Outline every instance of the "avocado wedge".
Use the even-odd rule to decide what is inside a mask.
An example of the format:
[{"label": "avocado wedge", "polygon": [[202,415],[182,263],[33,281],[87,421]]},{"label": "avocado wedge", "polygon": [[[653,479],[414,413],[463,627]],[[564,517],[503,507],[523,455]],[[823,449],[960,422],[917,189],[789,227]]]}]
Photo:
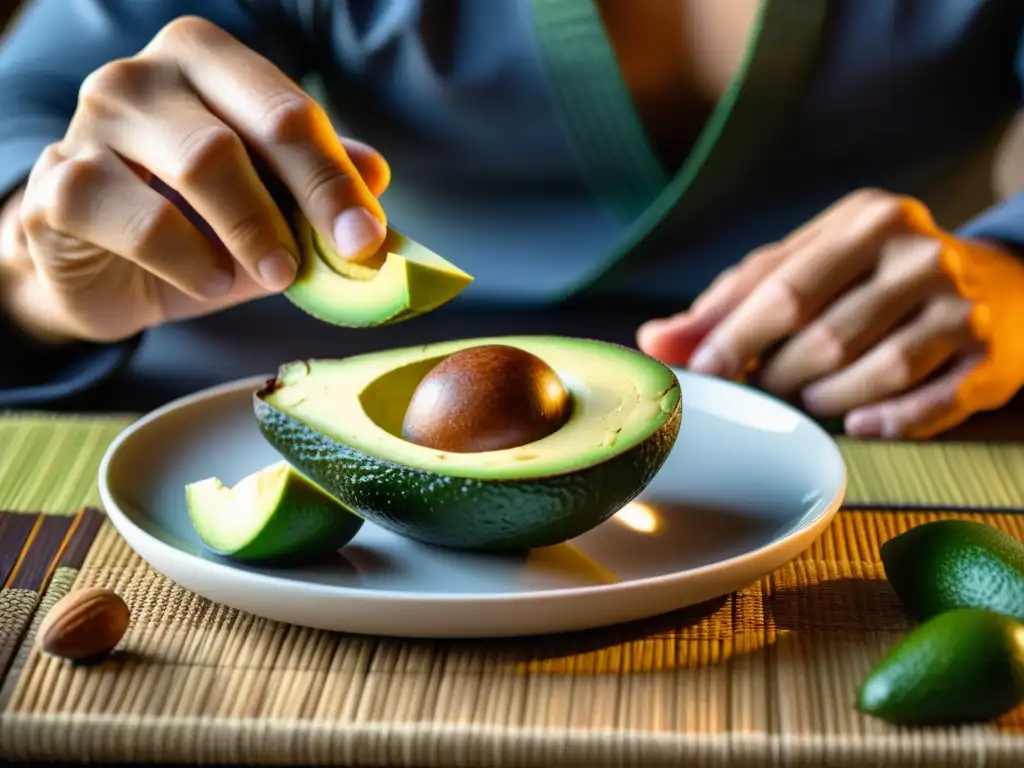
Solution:
[{"label": "avocado wedge", "polygon": [[[337,360],[314,360],[289,363],[254,396],[254,414],[264,437],[293,465],[367,520],[401,535],[429,544],[472,550],[519,550],[562,543],[600,524],[643,490],[663,464],[677,439],[681,417],[681,394],[677,377],[665,365],[632,349],[597,341],[546,336],[517,336],[447,342],[378,352]],[[539,357],[554,369],[573,400],[571,416],[557,431],[533,442],[511,448],[470,453],[445,452],[402,439],[404,412],[419,382],[436,365],[455,352],[492,343],[517,347]]]},{"label": "avocado wedge", "polygon": [[301,254],[301,263],[295,280],[284,295],[300,309],[324,322],[347,327],[374,327],[404,321],[426,313],[450,301],[472,282],[472,277],[441,257],[390,227],[384,243],[375,256],[358,265],[340,257],[304,217],[298,216],[294,225]]},{"label": "avocado wedge", "polygon": [[227,487],[215,476],[188,484],[185,493],[191,522],[204,545],[213,552],[239,560],[254,561],[278,560],[283,561],[307,559],[338,550],[352,539],[364,524],[362,520],[282,460],[247,476],[232,487]]}]

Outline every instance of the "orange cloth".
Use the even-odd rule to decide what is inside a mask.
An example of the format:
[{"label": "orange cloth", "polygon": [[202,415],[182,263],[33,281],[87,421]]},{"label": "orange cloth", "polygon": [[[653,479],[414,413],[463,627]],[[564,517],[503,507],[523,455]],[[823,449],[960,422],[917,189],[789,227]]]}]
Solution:
[{"label": "orange cloth", "polygon": [[915,432],[934,434],[959,422],[974,412],[999,408],[1013,398],[1024,383],[1024,261],[998,249],[958,238],[938,227],[927,207],[918,200],[903,197],[903,207],[909,225],[918,232],[933,237],[943,244],[940,264],[960,295],[974,304],[970,318],[972,332],[985,349],[984,359],[962,381],[957,390],[955,408],[941,416],[941,424],[920,425]]}]

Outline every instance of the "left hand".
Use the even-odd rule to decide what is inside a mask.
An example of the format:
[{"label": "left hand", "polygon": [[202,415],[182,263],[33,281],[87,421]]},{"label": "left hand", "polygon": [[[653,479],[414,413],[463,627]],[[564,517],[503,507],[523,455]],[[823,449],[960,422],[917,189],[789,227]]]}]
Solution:
[{"label": "left hand", "polygon": [[[735,379],[757,366],[757,384],[784,399],[798,397],[809,413],[824,418],[845,416],[846,433],[864,437],[926,437],[955,425],[973,411],[1002,406],[1024,382],[1024,362],[1014,350],[1004,355],[993,386],[992,347],[1018,347],[1024,324],[1013,327],[1007,343],[1007,327],[987,327],[988,339],[978,329],[978,297],[967,288],[987,283],[989,292],[1010,291],[1009,303],[1018,319],[1024,302],[1024,266],[992,245],[960,240],[938,230],[921,203],[877,190],[860,190],[843,199],[782,241],[760,248],[718,278],[686,313],[645,324],[637,335],[641,349],[667,363],[682,365],[701,373]],[[986,321],[1008,301],[983,295]],[[978,264],[979,279],[964,279],[964,265]],[[981,369],[989,376],[982,386],[966,386]]]}]

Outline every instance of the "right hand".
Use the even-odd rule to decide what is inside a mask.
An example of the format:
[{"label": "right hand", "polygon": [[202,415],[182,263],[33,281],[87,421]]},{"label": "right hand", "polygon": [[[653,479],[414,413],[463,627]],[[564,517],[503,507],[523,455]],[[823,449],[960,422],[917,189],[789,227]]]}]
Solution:
[{"label": "right hand", "polygon": [[[294,279],[299,252],[290,227],[256,170],[256,164],[265,164],[317,230],[332,234],[339,252],[357,261],[373,253],[384,239],[385,216],[377,198],[387,186],[391,174],[385,160],[368,146],[338,139],[323,109],[272,64],[211,23],[187,16],[168,24],[139,55],[108,63],[89,76],[81,86],[78,107],[64,138],[43,151],[29,176],[17,215],[17,236],[5,238],[8,273],[15,275],[4,290],[10,314],[41,335],[103,342],[123,339],[160,323],[197,316],[285,289]],[[170,188],[167,196],[153,186]]]}]

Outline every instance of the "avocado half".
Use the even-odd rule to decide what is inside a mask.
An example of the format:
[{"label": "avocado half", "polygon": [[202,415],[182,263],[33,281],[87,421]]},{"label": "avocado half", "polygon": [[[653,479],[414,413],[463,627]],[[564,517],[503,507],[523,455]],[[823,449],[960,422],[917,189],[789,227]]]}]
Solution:
[{"label": "avocado half", "polygon": [[[572,338],[523,336],[463,340],[372,353],[339,360],[311,360],[287,364],[254,397],[255,416],[264,437],[293,465],[358,514],[377,525],[420,542],[454,548],[480,550],[519,550],[557,544],[579,535],[605,521],[646,487],[670,454],[681,424],[681,394],[678,380],[669,368],[640,352],[608,343]],[[402,417],[418,383],[436,365],[453,352],[484,344],[502,344],[522,348],[547,362],[558,374],[573,400],[573,412],[564,426],[548,437],[519,447],[478,453],[451,453],[419,446],[401,438]]]},{"label": "avocado half", "polygon": [[383,244],[376,254],[364,263],[356,264],[341,258],[303,216],[297,216],[294,227],[301,254],[301,263],[295,280],[284,295],[300,309],[324,322],[347,327],[372,327],[404,321],[433,310],[451,300],[473,281],[472,277],[435,253],[390,227]]}]

